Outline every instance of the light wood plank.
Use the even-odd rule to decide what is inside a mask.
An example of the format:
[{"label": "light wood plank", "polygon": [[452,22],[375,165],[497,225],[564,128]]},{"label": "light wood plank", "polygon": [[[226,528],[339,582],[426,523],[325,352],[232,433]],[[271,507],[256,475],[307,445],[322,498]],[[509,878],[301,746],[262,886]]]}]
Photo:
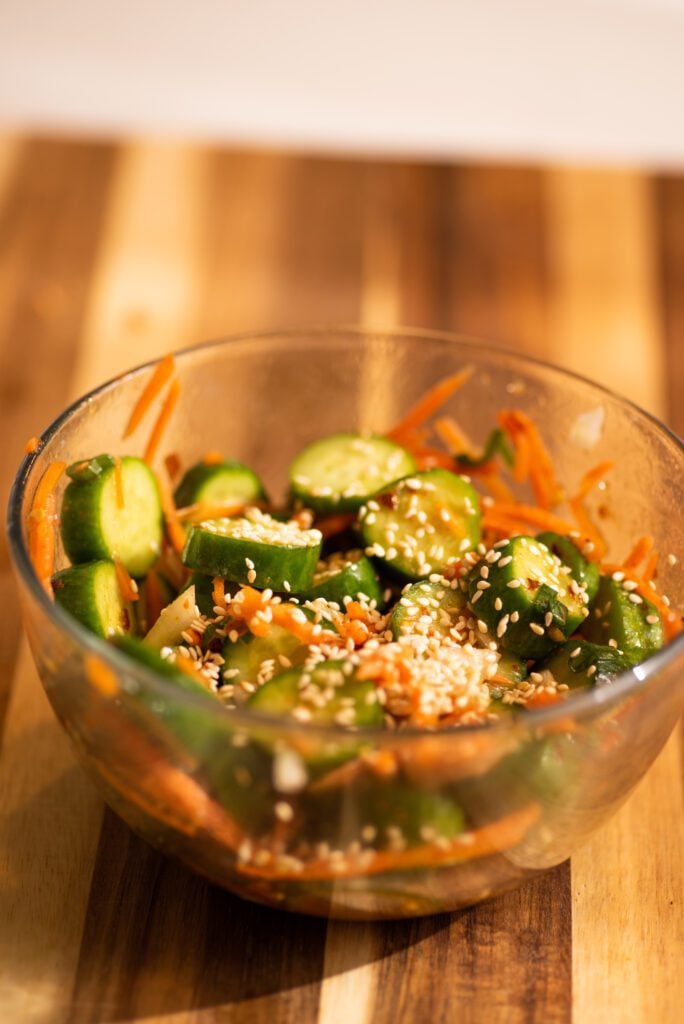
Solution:
[{"label": "light wood plank", "polygon": [[[674,733],[665,751],[621,812],[573,856],[573,997],[575,1022],[641,1024],[648,1019],[674,1023],[684,1001],[681,973],[675,966],[682,954],[681,937],[684,897],[682,793],[680,737]],[[652,194],[644,177],[638,174],[563,170],[548,176],[551,326],[552,354],[557,361],[602,382],[656,413],[664,413],[664,371],[654,263],[655,226]]]}]

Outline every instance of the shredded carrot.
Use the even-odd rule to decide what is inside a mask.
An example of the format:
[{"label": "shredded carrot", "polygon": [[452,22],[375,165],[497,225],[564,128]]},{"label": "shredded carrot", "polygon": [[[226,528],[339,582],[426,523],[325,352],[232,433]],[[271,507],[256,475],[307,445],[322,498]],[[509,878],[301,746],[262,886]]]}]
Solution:
[{"label": "shredded carrot", "polygon": [[114,564],[115,566],[117,581],[122,600],[126,602],[134,602],[139,600],[139,594],[137,585],[134,581],[125,567],[120,561],[115,560]]},{"label": "shredded carrot", "polygon": [[652,536],[648,535],[642,535],[636,542],[634,546],[624,562],[622,567],[627,572],[638,567],[649,554],[652,550],[654,546],[654,540]]},{"label": "shredded carrot", "polygon": [[329,858],[316,858],[291,867],[274,858],[265,864],[252,862],[238,865],[240,873],[257,877],[299,880],[326,880],[371,875],[395,871],[411,871],[466,861],[506,851],[519,843],[530,828],[539,819],[540,809],[536,804],[529,804],[497,820],[459,836],[436,843],[423,843],[400,850],[380,850],[367,853],[360,864],[353,856],[332,863]]},{"label": "shredded carrot", "polygon": [[642,574],[643,579],[647,582],[650,582],[656,575],[659,556],[657,552],[653,551],[650,555],[645,564]]},{"label": "shredded carrot", "polygon": [[202,458],[202,462],[207,465],[213,465],[222,463],[224,461],[224,457],[222,453],[216,450],[209,450]]},{"label": "shredded carrot", "polygon": [[[199,502],[176,510],[176,515],[179,521],[191,523],[197,523],[209,519],[229,517],[239,514],[248,506],[244,503],[228,502],[216,503]],[[254,507],[252,502],[249,507]]]},{"label": "shredded carrot", "polygon": [[115,492],[117,508],[121,510],[125,507],[125,503],[123,485],[122,467],[121,456],[114,456],[114,470]]},{"label": "shredded carrot", "polygon": [[435,431],[440,439],[449,451],[455,454],[467,453],[472,454],[472,444],[460,427],[452,417],[443,417],[436,420],[434,424]]},{"label": "shredded carrot", "polygon": [[40,438],[33,436],[27,440],[24,446],[24,452],[27,454],[32,454],[39,448],[41,443]]},{"label": "shredded carrot", "polygon": [[148,630],[152,627],[159,617],[164,606],[164,602],[157,572],[151,570],[146,577],[145,586],[145,596],[147,627]]},{"label": "shredded carrot", "polygon": [[487,680],[487,682],[497,685],[505,687],[510,688],[514,685],[512,681],[508,678],[500,674],[496,673]]},{"label": "shredded carrot", "polygon": [[216,607],[225,607],[225,582],[223,578],[219,577],[213,577],[212,599]]},{"label": "shredded carrot", "polygon": [[577,493],[575,499],[583,500],[586,496],[605,476],[614,466],[613,460],[606,460],[594,467],[584,474]]},{"label": "shredded carrot", "polygon": [[178,454],[173,452],[164,457],[164,465],[170,480],[174,481],[179,474],[182,466],[181,460]]},{"label": "shredded carrot", "polygon": [[151,432],[143,457],[148,464],[152,464],[172,414],[180,396],[180,382],[175,378],[171,383],[169,390]]},{"label": "shredded carrot", "polygon": [[123,434],[124,439],[130,436],[135,430],[144,417],[150,407],[174,372],[175,368],[175,361],[173,355],[167,354],[157,365],[151,377],[138,400],[133,408]]},{"label": "shredded carrot", "polygon": [[576,527],[568,521],[547,510],[532,505],[522,504],[508,504],[496,502],[483,511],[483,526],[496,529],[502,526],[504,531],[514,529],[524,532],[531,527],[552,531],[564,535],[568,535],[576,532]]},{"label": "shredded carrot", "polygon": [[316,523],[316,527],[321,533],[324,539],[328,538],[344,531],[350,527],[357,517],[352,513],[340,513],[325,517]]},{"label": "shredded carrot", "polygon": [[387,436],[399,441],[404,438],[427,421],[452,395],[468,381],[474,372],[472,367],[468,366],[459,372],[441,380],[422,397],[409,411],[400,422],[387,432]]},{"label": "shredded carrot", "polygon": [[417,466],[419,470],[425,470],[433,468],[443,468],[451,471],[455,471],[457,467],[455,460],[451,455],[431,446],[425,445],[420,445],[412,446],[408,443],[406,447],[414,456]]},{"label": "shredded carrot", "polygon": [[509,437],[515,452],[514,477],[519,483],[529,478],[537,504],[544,509],[551,509],[562,500],[563,492],[557,479],[551,458],[534,421],[521,410],[502,410],[498,416],[498,422]]},{"label": "shredded carrot", "polygon": [[607,548],[604,538],[583,503],[582,499],[573,497],[568,502],[580,532],[583,536],[593,547],[589,548],[585,545],[582,553],[591,561],[600,561],[605,555]]},{"label": "shredded carrot", "polygon": [[562,694],[556,691],[542,690],[526,701],[525,706],[529,709],[538,709],[552,705],[557,703],[563,699]]},{"label": "shredded carrot", "polygon": [[251,632],[258,636],[266,636],[272,624],[283,627],[305,644],[328,642],[338,644],[344,644],[344,638],[338,633],[323,629],[320,625],[306,619],[302,610],[297,604],[274,602],[252,587],[244,586],[231,604],[231,614],[245,620]]},{"label": "shredded carrot", "polygon": [[108,698],[113,698],[119,695],[120,689],[118,679],[114,671],[98,656],[88,653],[84,658],[84,669],[87,679],[98,691],[102,695]]},{"label": "shredded carrot", "polygon": [[180,555],[184,549],[186,537],[185,532],[179,521],[169,484],[163,474],[156,474],[162,508],[167,534],[174,550]]},{"label": "shredded carrot", "polygon": [[66,467],[66,462],[56,461],[48,466],[36,489],[28,519],[29,551],[31,562],[40,581],[48,595],[52,596],[51,576],[54,570],[55,548],[55,528],[58,517],[54,491]]},{"label": "shredded carrot", "polygon": [[175,656],[174,664],[184,674],[198,682],[207,689],[210,689],[210,684],[204,675],[197,667],[194,661],[189,657],[179,652]]},{"label": "shredded carrot", "polygon": [[509,504],[516,504],[516,497],[501,476],[498,470],[494,465],[488,467],[482,467],[480,475],[483,482],[490,491],[496,501]]}]

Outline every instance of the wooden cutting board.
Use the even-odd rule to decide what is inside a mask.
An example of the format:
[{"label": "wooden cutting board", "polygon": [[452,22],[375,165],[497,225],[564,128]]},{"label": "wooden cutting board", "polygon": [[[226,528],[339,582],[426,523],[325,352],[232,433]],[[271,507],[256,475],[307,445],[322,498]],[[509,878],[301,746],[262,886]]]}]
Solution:
[{"label": "wooden cutting board", "polygon": [[[242,329],[327,322],[438,327],[479,334],[582,372],[622,392],[684,431],[684,180],[620,171],[367,163],[159,144],[111,145],[0,137],[0,488],[5,494],[27,437],[40,431],[70,398],[128,366],[188,343]],[[684,844],[682,738],[679,730],[622,811],[572,860],[515,892],[464,912],[406,923],[342,924],[289,916],[245,903],[201,881],[148,848],[107,810],[75,762],[42,692],[23,641],[4,540],[0,545],[0,1018],[4,1022],[164,1021],[329,1024],[586,1022],[675,1024],[684,1003]]]}]

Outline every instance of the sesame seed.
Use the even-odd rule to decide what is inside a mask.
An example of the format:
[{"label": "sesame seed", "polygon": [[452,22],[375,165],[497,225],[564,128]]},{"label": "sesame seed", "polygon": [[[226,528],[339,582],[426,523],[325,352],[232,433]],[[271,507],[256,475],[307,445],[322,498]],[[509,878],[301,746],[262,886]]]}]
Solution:
[{"label": "sesame seed", "polygon": [[540,625],[536,623],[530,623],[529,627],[532,632],[540,636],[544,635],[544,628]]},{"label": "sesame seed", "polygon": [[516,578],[511,580],[507,582],[507,587],[511,589],[515,589],[519,588],[522,584],[521,580]]},{"label": "sesame seed", "polygon": [[501,558],[498,563],[499,568],[502,568],[509,564],[513,560],[512,555],[508,555]]},{"label": "sesame seed", "polygon": [[509,619],[509,615],[504,615],[497,625],[496,633],[499,638],[503,637],[508,627]]},{"label": "sesame seed", "polygon": [[596,672],[597,670],[596,665],[590,665],[586,673],[588,677],[589,677],[593,676]]},{"label": "sesame seed", "polygon": [[500,597],[497,597],[494,602],[494,606],[495,610],[500,611],[501,611],[503,607],[503,603]]},{"label": "sesame seed", "polygon": [[650,625],[655,625],[659,622],[659,618],[656,614],[651,614],[646,616],[646,622]]},{"label": "sesame seed", "polygon": [[484,580],[479,580],[476,585],[477,590],[483,591],[489,588],[492,585],[488,581]]},{"label": "sesame seed", "polygon": [[635,593],[630,593],[628,596],[629,601],[637,605],[642,604],[643,600],[641,596]]},{"label": "sesame seed", "polygon": [[519,612],[516,610],[510,614],[510,621],[513,623],[517,623],[519,620]]},{"label": "sesame seed", "polygon": [[572,658],[579,656],[581,653],[581,647],[577,646],[570,654],[569,657]]},{"label": "sesame seed", "polygon": [[622,582],[625,578],[625,573],[621,571],[615,571],[612,575],[612,579],[617,582]]},{"label": "sesame seed", "polygon": [[478,629],[483,633],[488,633],[488,628],[486,623],[482,620],[478,618],[477,623]]},{"label": "sesame seed", "polygon": [[278,801],[274,807],[275,816],[282,822],[288,822],[292,820],[294,816],[293,810],[290,804],[283,801]]},{"label": "sesame seed", "polygon": [[668,564],[672,567],[676,565],[678,560],[676,555],[672,553],[667,555],[667,560]]},{"label": "sesame seed", "polygon": [[488,565],[482,565],[481,569],[480,570],[480,574],[483,579],[487,579],[489,576],[489,569]]}]

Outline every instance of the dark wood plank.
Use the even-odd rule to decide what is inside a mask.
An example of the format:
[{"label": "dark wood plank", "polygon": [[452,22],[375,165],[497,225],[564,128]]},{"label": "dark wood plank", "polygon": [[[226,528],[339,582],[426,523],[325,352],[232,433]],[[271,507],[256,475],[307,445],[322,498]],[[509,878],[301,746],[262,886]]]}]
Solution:
[{"label": "dark wood plank", "polygon": [[[0,403],[3,425],[3,443],[0,453],[0,501],[3,507],[27,437],[39,433],[67,402],[73,365],[78,351],[79,337],[116,151],[109,145],[91,143],[75,144],[38,140],[25,143],[0,216]],[[5,532],[0,533],[0,601],[5,619],[0,637],[0,735],[19,638],[19,616],[8,559]]]},{"label": "dark wood plank", "polygon": [[450,255],[448,289],[450,300],[448,326],[454,330],[504,344],[531,354],[544,355],[546,351],[546,308],[544,300],[548,287],[545,253],[543,172],[537,169],[484,166],[456,167],[452,169],[450,195],[442,211],[447,226]]},{"label": "dark wood plank", "polygon": [[223,1006],[222,1020],[269,1024],[315,1020],[323,961],[326,922],[318,919],[286,914],[240,900],[189,872],[183,866],[163,857],[136,836],[109,810],[104,819],[72,1000],[71,1024],[87,1024]]},{"label": "dark wood plank", "polygon": [[659,253],[661,297],[667,369],[666,380],[669,424],[680,436],[684,436],[684,178],[662,177],[654,182],[657,214],[657,241]]},{"label": "dark wood plank", "polygon": [[[442,919],[442,927],[435,928],[435,919],[391,923],[384,926],[384,957],[379,967],[376,1003],[373,1013],[373,1024],[390,1024],[404,1020],[422,1020],[437,1024],[490,1022],[494,1024],[568,1024],[571,1018],[571,899],[569,862],[547,875],[531,881],[516,891]],[[406,931],[411,932],[411,941],[406,943]]]}]

